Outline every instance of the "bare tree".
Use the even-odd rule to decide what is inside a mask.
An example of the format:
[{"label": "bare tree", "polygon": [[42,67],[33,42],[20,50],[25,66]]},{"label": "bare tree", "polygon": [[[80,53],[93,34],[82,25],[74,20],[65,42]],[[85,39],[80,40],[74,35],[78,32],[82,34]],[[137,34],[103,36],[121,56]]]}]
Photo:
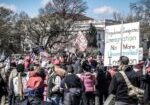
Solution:
[{"label": "bare tree", "polygon": [[83,14],[87,8],[86,4],[87,3],[82,1],[84,0],[51,0],[44,8],[40,9],[40,12],[39,17],[35,18],[30,20],[28,26],[29,34],[30,32],[31,36],[38,45],[42,45],[47,48],[50,47],[50,48],[59,43],[65,43],[71,40],[71,37],[68,36],[72,34],[70,32],[72,31],[74,24],[74,22],[78,20],[80,14]]},{"label": "bare tree", "polygon": [[119,21],[122,20],[123,17],[122,17],[121,13],[117,12],[113,12],[113,17],[115,21]]},{"label": "bare tree", "polygon": [[141,30],[142,34],[148,35],[147,38],[150,37],[150,33],[149,35],[150,29],[150,0],[139,0],[138,2],[132,3],[130,5],[131,10],[134,12],[135,12],[135,19],[136,21],[140,21],[141,23],[141,28],[142,26]]},{"label": "bare tree", "polygon": [[5,7],[0,7],[0,47],[1,49],[8,50],[10,45],[10,40],[9,42],[10,37],[11,27],[10,18],[13,13],[14,12],[9,9],[3,8]]}]

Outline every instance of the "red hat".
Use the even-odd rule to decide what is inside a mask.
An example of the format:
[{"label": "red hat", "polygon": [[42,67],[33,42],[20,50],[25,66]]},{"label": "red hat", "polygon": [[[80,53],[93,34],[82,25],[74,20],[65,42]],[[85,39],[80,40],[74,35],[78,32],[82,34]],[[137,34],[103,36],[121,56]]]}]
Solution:
[{"label": "red hat", "polygon": [[57,59],[52,63],[55,65],[60,65],[60,61]]}]

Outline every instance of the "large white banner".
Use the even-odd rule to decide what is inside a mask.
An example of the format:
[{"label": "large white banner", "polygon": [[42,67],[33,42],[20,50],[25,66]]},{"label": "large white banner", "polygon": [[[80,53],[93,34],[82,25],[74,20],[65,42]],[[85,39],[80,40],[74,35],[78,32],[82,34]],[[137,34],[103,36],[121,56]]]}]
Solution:
[{"label": "large white banner", "polygon": [[140,25],[139,22],[135,22],[135,23],[122,24],[118,25],[107,26],[105,32],[105,44],[104,61],[104,65],[107,66],[117,66],[119,64],[118,61],[120,57],[121,56],[125,56],[129,57],[131,66],[132,65],[137,64],[139,61],[139,29]]}]

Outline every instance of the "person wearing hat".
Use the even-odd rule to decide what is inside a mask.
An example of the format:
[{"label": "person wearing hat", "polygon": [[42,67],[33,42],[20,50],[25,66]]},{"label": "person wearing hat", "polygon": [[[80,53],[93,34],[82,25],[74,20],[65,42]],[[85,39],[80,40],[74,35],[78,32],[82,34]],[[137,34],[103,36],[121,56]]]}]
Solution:
[{"label": "person wearing hat", "polygon": [[[109,94],[111,94],[115,95],[115,105],[138,105],[138,99],[135,97],[129,96],[128,92],[129,90],[124,78],[123,79],[123,75],[119,72],[117,73],[115,74],[117,75],[114,75],[111,81],[109,88]],[[137,87],[138,85],[139,87],[138,75],[137,77],[136,73],[130,65],[129,67],[129,58],[125,56],[121,56],[119,60],[120,65],[119,66],[118,70],[121,71],[123,71],[125,73],[132,85]]]}]

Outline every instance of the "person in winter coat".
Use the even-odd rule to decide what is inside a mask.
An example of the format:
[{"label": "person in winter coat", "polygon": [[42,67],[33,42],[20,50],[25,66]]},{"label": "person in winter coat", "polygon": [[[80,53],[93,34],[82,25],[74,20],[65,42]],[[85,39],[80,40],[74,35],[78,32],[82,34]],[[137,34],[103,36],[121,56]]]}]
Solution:
[{"label": "person in winter coat", "polygon": [[145,84],[145,88],[144,97],[143,103],[144,101],[144,105],[149,105],[150,103],[150,75],[148,74],[147,74],[143,76],[142,79]]},{"label": "person in winter coat", "polygon": [[[18,64],[16,68],[17,70],[17,76],[13,77],[13,78],[10,83],[9,94],[9,105],[19,105],[25,103],[27,103],[27,96],[25,94],[25,90],[27,89],[26,85],[27,86],[28,77],[26,73],[24,71],[24,65],[22,64]],[[20,102],[24,101],[23,102],[23,103]]]},{"label": "person in winter coat", "polygon": [[10,88],[10,83],[13,78],[16,77],[18,72],[17,72],[16,68],[16,64],[17,63],[13,62],[11,64],[11,71],[9,77],[8,85]]},{"label": "person in winter coat", "polygon": [[6,85],[0,73],[0,105],[5,105],[5,97],[7,93],[6,86],[4,85]]},{"label": "person in winter coat", "polygon": [[68,67],[67,65],[67,71],[68,73],[62,81],[61,86],[63,88],[64,92],[64,99],[63,104],[66,105],[78,105],[80,104],[80,100],[82,95],[83,88],[83,84],[82,84],[80,79],[76,74],[75,76],[73,68],[70,64]]},{"label": "person in winter coat", "polygon": [[29,76],[29,80],[27,82],[27,90],[26,91],[28,96],[28,100],[30,105],[40,105],[43,99],[44,85],[44,81],[40,75],[38,71],[37,73],[38,70],[35,70],[31,72],[30,70]]},{"label": "person in winter coat", "polygon": [[27,55],[24,59],[24,66],[26,71],[27,71],[31,62],[31,59],[29,55]]},{"label": "person in winter coat", "polygon": [[[128,93],[128,88],[126,83],[121,73],[119,71],[112,79],[110,84],[109,91],[110,94],[114,94],[116,96],[115,101],[115,105],[137,105],[138,103],[138,99],[132,96],[129,96]],[[120,70],[124,71],[128,78],[130,82],[131,82],[133,86],[138,86],[138,78],[135,72],[132,67],[131,67],[127,64],[129,64],[129,58],[125,56],[121,56],[119,62],[120,62],[120,66],[119,66],[118,70]]]},{"label": "person in winter coat", "polygon": [[145,89],[144,96],[144,100],[143,98],[144,105],[149,105],[150,103],[150,62],[148,61],[148,62],[144,64],[146,64],[145,69],[145,73],[142,77],[141,79],[144,84],[144,91]]},{"label": "person in winter coat", "polygon": [[84,54],[80,53],[78,54],[77,55],[76,61],[75,59],[73,66],[74,70],[74,73],[77,74],[81,73],[82,70],[81,63],[83,56],[83,55]]},{"label": "person in winter coat", "polygon": [[61,95],[60,91],[61,77],[57,74],[56,73],[54,69],[54,67],[51,67],[53,68],[49,70],[48,73],[49,73],[47,79],[48,77],[47,83],[48,87],[47,92],[47,101],[46,99],[47,103],[50,103],[47,105],[51,104],[49,105],[62,105],[62,93]]},{"label": "person in winter coat", "polygon": [[7,94],[7,77],[5,71],[5,67],[4,62],[0,62],[0,95],[1,105],[5,105],[6,98]]},{"label": "person in winter coat", "polygon": [[111,77],[112,76],[108,75],[108,73],[106,69],[108,69],[103,66],[98,66],[96,70],[97,72],[97,77],[96,78],[97,82],[96,87],[97,93],[99,97],[99,105],[103,105],[104,100],[105,101],[108,96],[108,90],[111,79]]},{"label": "person in winter coat", "polygon": [[94,94],[96,90],[95,88],[96,80],[95,76],[92,72],[91,74],[91,67],[88,63],[88,61],[84,61],[82,65],[82,67],[84,71],[85,72],[81,74],[80,77],[84,85],[85,91],[83,94],[83,101],[84,105],[93,105],[93,103],[95,99],[95,94]]}]

